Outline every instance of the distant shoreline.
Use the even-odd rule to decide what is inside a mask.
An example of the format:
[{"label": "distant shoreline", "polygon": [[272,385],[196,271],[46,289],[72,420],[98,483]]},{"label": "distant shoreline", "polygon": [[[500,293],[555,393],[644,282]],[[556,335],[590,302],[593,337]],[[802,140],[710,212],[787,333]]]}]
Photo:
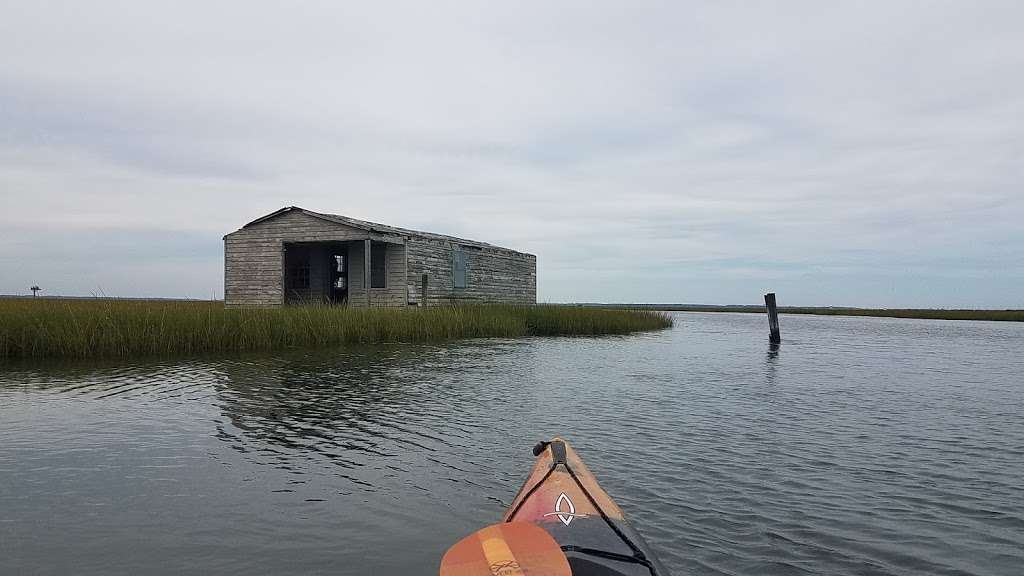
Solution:
[{"label": "distant shoreline", "polygon": [[37,296],[17,294],[12,295],[8,294],[0,294],[0,300],[9,299],[21,300],[22,299],[32,300],[34,298],[38,300],[106,300],[129,301],[157,301],[180,302],[223,302],[223,298],[193,298],[171,297],[130,297],[108,296],[98,296],[92,295],[88,296],[74,295],[41,295]]},{"label": "distant shoreline", "polygon": [[[968,320],[1024,322],[1024,310],[1016,309],[997,310],[975,309],[915,309],[911,308],[887,309],[844,307],[791,307],[779,306],[780,314],[800,314],[811,315],[881,317],[915,319]],[[765,313],[765,307],[761,305],[709,305],[665,304],[578,304],[582,306],[589,306],[638,310],[693,312]]]}]

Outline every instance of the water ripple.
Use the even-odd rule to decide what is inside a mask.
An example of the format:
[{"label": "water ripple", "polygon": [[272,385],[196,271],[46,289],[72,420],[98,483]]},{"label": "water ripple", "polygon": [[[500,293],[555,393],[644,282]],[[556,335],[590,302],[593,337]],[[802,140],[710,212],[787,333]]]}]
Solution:
[{"label": "water ripple", "polygon": [[784,345],[768,348],[761,316],[685,313],[670,332],[627,337],[490,340],[438,345],[388,346],[131,365],[12,366],[0,376],[0,573],[365,573],[369,564],[379,575],[433,573],[444,549],[463,535],[500,518],[530,466],[533,441],[557,434],[571,438],[605,486],[676,574],[1017,574],[1024,563],[1024,366],[1024,325],[859,318],[784,317]]}]

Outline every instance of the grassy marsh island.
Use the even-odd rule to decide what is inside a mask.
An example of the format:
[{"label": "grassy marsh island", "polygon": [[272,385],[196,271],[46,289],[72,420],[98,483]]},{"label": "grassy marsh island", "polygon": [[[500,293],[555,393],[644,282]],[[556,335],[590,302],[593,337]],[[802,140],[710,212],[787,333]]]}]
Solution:
[{"label": "grassy marsh island", "polygon": [[671,327],[672,319],[662,312],[646,310],[615,310],[547,305],[499,305],[392,308],[359,308],[316,306],[290,306],[281,308],[227,309],[219,301],[179,301],[35,298],[31,299],[0,299],[0,360],[31,358],[129,358],[145,356],[174,356],[223,352],[265,351],[362,343],[443,341],[455,338],[625,334]]},{"label": "grassy marsh island", "polygon": [[[879,309],[840,307],[787,307],[779,306],[778,311],[783,314],[794,314],[883,317],[926,319],[998,321],[1024,321],[1024,310],[928,309]],[[726,306],[641,304],[643,305],[598,305],[605,308],[654,311],[709,312],[765,313],[765,307],[761,305],[738,305]]]}]

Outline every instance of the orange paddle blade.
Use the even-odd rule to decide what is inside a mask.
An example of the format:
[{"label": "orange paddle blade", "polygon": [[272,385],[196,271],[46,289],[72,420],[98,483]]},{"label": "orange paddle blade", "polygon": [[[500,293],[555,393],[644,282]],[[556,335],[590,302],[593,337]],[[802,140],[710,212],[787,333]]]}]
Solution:
[{"label": "orange paddle blade", "polygon": [[491,525],[463,539],[450,548],[442,559],[439,576],[571,576],[571,569],[566,558],[559,545],[544,529],[532,524],[523,522],[510,522]]}]

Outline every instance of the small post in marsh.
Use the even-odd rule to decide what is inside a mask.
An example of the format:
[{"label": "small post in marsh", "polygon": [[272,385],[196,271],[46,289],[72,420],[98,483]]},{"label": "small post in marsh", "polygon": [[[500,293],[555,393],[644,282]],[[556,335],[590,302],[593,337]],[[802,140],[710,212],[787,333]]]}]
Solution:
[{"label": "small post in marsh", "polygon": [[771,344],[779,344],[781,339],[775,293],[766,293],[764,297],[768,316],[770,332],[769,338]]},{"label": "small post in marsh", "polygon": [[421,281],[421,300],[420,305],[425,308],[428,304],[427,298],[428,296],[428,281],[429,279],[428,274],[422,274]]}]

